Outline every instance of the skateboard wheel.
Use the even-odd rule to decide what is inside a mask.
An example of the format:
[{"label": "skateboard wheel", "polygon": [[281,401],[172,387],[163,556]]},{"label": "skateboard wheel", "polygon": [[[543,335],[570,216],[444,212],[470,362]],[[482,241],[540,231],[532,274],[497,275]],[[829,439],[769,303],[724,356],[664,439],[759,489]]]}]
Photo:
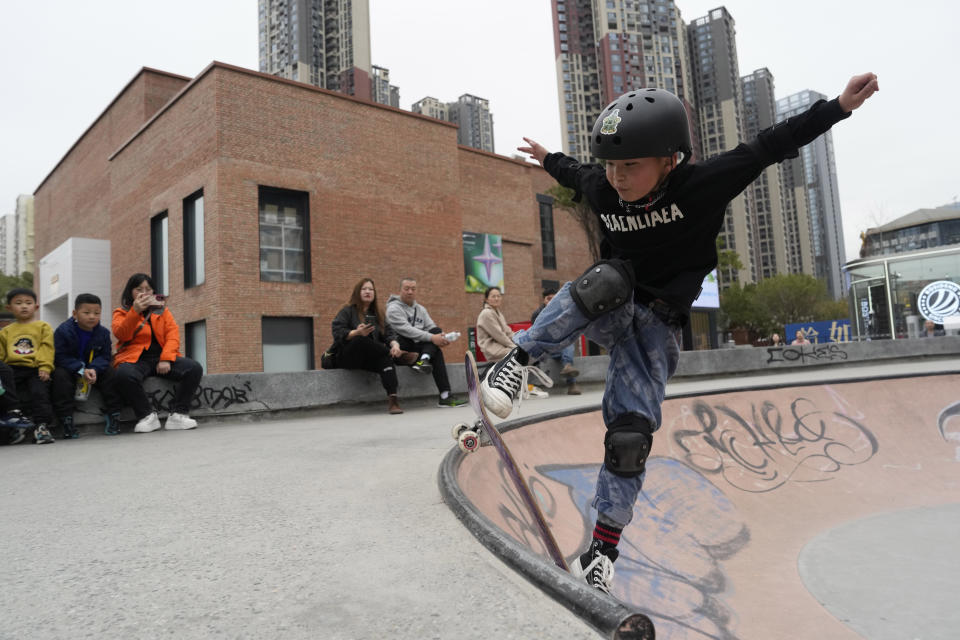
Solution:
[{"label": "skateboard wheel", "polygon": [[479,437],[474,431],[465,431],[458,436],[458,445],[461,451],[468,453],[471,453],[475,451],[479,448]]},{"label": "skateboard wheel", "polygon": [[451,432],[452,436],[455,440],[459,439],[461,433],[465,431],[470,430],[470,426],[465,423],[457,423],[452,427]]}]

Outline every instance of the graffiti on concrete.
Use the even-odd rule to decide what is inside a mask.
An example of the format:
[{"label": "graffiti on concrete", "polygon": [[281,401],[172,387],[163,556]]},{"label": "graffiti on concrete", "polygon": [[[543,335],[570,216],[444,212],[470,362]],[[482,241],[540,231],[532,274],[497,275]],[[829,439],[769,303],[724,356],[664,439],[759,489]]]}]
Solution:
[{"label": "graffiti on concrete", "polygon": [[[826,480],[845,467],[865,463],[877,453],[879,445],[871,431],[846,410],[842,412],[820,407],[813,400],[800,396],[791,401],[787,407],[781,407],[768,400],[752,403],[747,410],[738,410],[722,403],[709,404],[701,400],[683,406],[676,424],[669,429],[674,445],[680,449],[678,457],[694,468],[706,474],[720,476],[731,486],[747,492],[766,492],[774,490],[789,482],[816,482]],[[834,394],[838,405],[844,401]]]},{"label": "graffiti on concrete", "polygon": [[[635,607],[653,620],[659,637],[732,639],[736,637],[733,630],[736,619],[723,599],[728,587],[724,563],[746,547],[750,539],[749,529],[731,501],[699,472],[675,460],[653,456],[648,461],[643,490],[635,508],[634,518],[624,530],[619,547],[621,554],[617,562],[613,593],[616,598]],[[599,464],[567,466],[554,465],[537,468],[538,472],[564,486],[581,514],[583,537],[577,547],[580,551],[588,546],[594,517],[591,506]]]},{"label": "graffiti on concrete", "polygon": [[829,343],[825,344],[800,345],[783,347],[767,347],[768,357],[767,364],[779,362],[784,363],[796,363],[805,364],[847,360],[849,356],[841,344]]},{"label": "graffiti on concrete", "polygon": [[[269,406],[265,403],[252,397],[252,387],[250,381],[243,381],[242,386],[228,385],[220,387],[199,386],[191,402],[190,410],[208,409],[214,412],[227,410],[236,405],[245,405],[254,404],[265,410],[270,410]],[[148,397],[156,411],[170,411],[176,387],[166,385],[147,391]]]}]

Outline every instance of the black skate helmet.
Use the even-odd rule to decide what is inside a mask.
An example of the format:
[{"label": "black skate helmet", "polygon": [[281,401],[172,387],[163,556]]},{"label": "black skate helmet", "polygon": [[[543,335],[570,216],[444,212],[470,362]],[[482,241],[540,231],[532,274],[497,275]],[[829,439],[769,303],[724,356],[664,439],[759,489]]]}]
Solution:
[{"label": "black skate helmet", "polygon": [[688,159],[692,151],[686,111],[681,101],[674,94],[662,89],[648,88],[633,91],[623,94],[608,105],[597,118],[592,131],[591,142],[591,153],[595,158],[616,160],[646,157],[668,157],[679,151],[684,154],[684,162]]}]

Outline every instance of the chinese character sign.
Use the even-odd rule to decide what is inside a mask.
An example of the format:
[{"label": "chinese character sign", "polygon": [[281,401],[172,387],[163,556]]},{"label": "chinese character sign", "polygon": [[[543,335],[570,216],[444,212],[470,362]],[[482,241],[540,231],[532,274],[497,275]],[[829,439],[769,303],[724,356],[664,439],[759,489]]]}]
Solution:
[{"label": "chinese character sign", "polygon": [[488,287],[495,286],[503,290],[504,285],[503,268],[502,239],[500,235],[470,232],[462,231],[465,278],[465,291],[470,292],[484,292]]},{"label": "chinese character sign", "polygon": [[844,342],[850,341],[850,328],[851,324],[848,319],[800,323],[789,324],[785,326],[786,341],[789,345],[793,341],[797,331],[801,331],[803,335],[810,343],[817,344]]}]

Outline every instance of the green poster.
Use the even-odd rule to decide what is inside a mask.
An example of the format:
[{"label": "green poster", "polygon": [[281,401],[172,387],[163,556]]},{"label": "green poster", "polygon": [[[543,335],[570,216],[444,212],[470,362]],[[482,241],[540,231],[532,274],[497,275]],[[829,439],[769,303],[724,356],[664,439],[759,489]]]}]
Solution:
[{"label": "green poster", "polygon": [[467,292],[484,292],[488,287],[496,286],[503,290],[503,264],[501,235],[469,232],[462,231],[465,278],[465,288]]}]

